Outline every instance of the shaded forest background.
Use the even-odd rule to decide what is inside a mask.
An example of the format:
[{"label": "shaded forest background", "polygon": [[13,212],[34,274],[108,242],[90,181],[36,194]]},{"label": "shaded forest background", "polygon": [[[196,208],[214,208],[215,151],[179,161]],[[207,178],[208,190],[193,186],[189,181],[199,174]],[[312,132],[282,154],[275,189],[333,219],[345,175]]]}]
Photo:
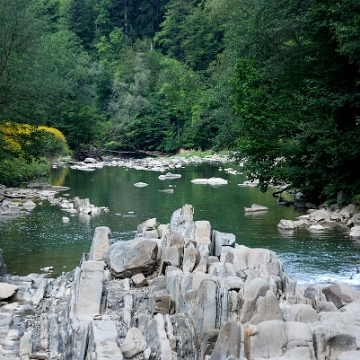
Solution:
[{"label": "shaded forest background", "polygon": [[[260,179],[260,188],[265,191],[270,184],[289,184],[318,201],[326,199],[335,202],[339,190],[343,192],[345,201],[353,200],[360,191],[360,120],[359,116],[360,2],[355,0],[111,0],[0,0],[0,126],[9,122],[56,128],[64,134],[71,150],[143,150],[173,153],[181,148],[201,150],[233,150],[246,164],[250,179]],[[0,137],[0,156],[8,164],[20,155],[8,150],[4,136]],[[27,162],[39,157],[38,146],[27,147]],[[28,134],[23,144],[30,142]]]}]

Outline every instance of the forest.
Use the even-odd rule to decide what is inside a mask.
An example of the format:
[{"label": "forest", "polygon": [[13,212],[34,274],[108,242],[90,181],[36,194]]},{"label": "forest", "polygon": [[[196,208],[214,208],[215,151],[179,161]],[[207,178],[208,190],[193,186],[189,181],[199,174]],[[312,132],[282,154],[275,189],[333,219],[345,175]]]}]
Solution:
[{"label": "forest", "polygon": [[308,196],[313,201],[335,202],[341,190],[343,202],[360,201],[360,2],[355,0],[57,0],[0,0],[0,183],[7,184],[23,180],[30,174],[27,166],[41,162],[43,158],[71,151],[75,154],[99,155],[106,151],[150,151],[173,154],[182,149],[233,151],[238,160],[244,161],[250,179],[258,179],[260,189],[265,192],[269,186],[286,184]]}]

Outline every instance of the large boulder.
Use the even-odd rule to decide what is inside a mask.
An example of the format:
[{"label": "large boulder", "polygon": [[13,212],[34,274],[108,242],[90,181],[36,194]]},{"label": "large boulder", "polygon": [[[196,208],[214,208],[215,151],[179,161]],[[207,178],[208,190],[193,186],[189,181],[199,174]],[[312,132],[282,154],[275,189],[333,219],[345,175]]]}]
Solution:
[{"label": "large boulder", "polygon": [[114,243],[104,255],[105,261],[109,267],[111,272],[115,277],[122,278],[130,278],[134,275],[141,273],[146,276],[152,274],[155,270],[157,260],[158,246],[156,242],[149,240],[136,239],[129,241]]},{"label": "large boulder", "polygon": [[0,283],[0,300],[9,298],[10,297],[17,291],[19,287],[18,286],[6,283]]},{"label": "large boulder", "polygon": [[322,210],[318,210],[311,213],[309,217],[310,221],[317,222],[323,221],[325,222],[329,222],[331,219],[331,212],[325,209],[320,209]]},{"label": "large boulder", "polygon": [[360,238],[360,225],[357,225],[353,226],[350,230],[350,234],[349,234],[351,238]]},{"label": "large boulder", "polygon": [[332,302],[339,308],[356,300],[360,300],[360,293],[349,286],[345,284],[333,284],[323,289],[323,293],[324,293],[327,299],[327,300]]},{"label": "large boulder", "polygon": [[348,219],[353,215],[356,213],[356,205],[352,204],[349,204],[349,205],[341,209],[339,213],[341,215],[347,219]]},{"label": "large boulder", "polygon": [[147,347],[147,343],[143,335],[139,329],[135,328],[130,328],[121,346],[121,351],[124,357],[129,359],[143,352],[144,352]]},{"label": "large boulder", "polygon": [[276,297],[270,289],[269,283],[264,278],[257,278],[245,283],[245,286],[239,291],[239,297],[242,304],[240,319],[242,323],[250,322],[252,324],[257,324],[263,321],[272,320],[283,320],[282,312],[280,308]]}]

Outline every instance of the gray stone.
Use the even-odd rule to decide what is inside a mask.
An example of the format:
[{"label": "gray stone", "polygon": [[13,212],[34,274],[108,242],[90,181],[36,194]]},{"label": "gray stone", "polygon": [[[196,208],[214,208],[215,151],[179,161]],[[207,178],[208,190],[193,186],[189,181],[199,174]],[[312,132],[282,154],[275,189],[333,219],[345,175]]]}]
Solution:
[{"label": "gray stone", "polygon": [[330,211],[323,209],[319,210],[317,210],[312,212],[309,217],[310,221],[318,222],[321,221],[329,222],[331,219],[331,215]]},{"label": "gray stone", "polygon": [[333,302],[323,301],[319,301],[315,303],[314,308],[317,312],[324,312],[337,311],[338,309],[334,303]]},{"label": "gray stone", "polygon": [[302,304],[296,304],[291,306],[288,310],[289,311],[288,316],[286,319],[288,321],[295,321],[307,323],[310,323],[318,321],[319,319],[317,312],[311,307],[313,306]]},{"label": "gray stone", "polygon": [[230,320],[221,330],[217,339],[215,345],[212,355],[210,356],[210,360],[226,360],[230,355],[236,358],[240,358],[241,346],[241,329],[235,320]]},{"label": "gray stone", "polygon": [[195,224],[195,229],[194,233],[195,237],[195,241],[198,238],[209,238],[210,240],[211,230],[211,226],[210,222],[206,220],[201,220],[203,221],[196,221]]},{"label": "gray stone", "polygon": [[147,281],[144,275],[140,273],[141,274],[137,274],[131,277],[131,279],[135,287],[140,287],[145,286],[147,285]]},{"label": "gray stone", "polygon": [[24,334],[20,341],[19,354],[20,356],[29,355],[32,353],[32,341],[31,336],[32,338],[32,332],[31,330],[27,330]]},{"label": "gray stone", "polygon": [[82,264],[80,274],[75,312],[76,317],[83,323],[87,325],[93,318],[93,316],[100,313],[100,308],[102,293],[104,274],[103,276],[104,263],[97,261],[87,261]]},{"label": "gray stone", "polygon": [[326,230],[325,227],[320,224],[314,224],[312,225],[306,230],[315,232],[322,231]]},{"label": "gray stone", "polygon": [[172,313],[174,309],[172,298],[170,294],[165,290],[161,290],[157,292],[156,292],[153,299],[154,303],[152,307],[153,308],[152,313],[152,314],[156,314],[158,313],[163,314],[163,315]]},{"label": "gray stone", "polygon": [[160,266],[160,274],[164,274],[165,272],[165,268],[168,266],[180,267],[181,265],[181,258],[180,253],[178,247],[174,246],[170,246],[172,247],[166,247],[161,249],[162,251],[162,260]]},{"label": "gray stone", "polygon": [[97,160],[93,158],[87,157],[89,158],[85,158],[84,163],[88,163],[93,164],[97,163]]},{"label": "gray stone", "polygon": [[218,257],[221,255],[223,246],[229,246],[234,247],[236,242],[236,238],[234,234],[230,233],[225,233],[214,230],[211,233],[211,241],[210,254]]},{"label": "gray stone", "polygon": [[92,353],[96,353],[96,359],[123,359],[120,349],[117,345],[117,332],[115,322],[111,320],[93,320],[89,325],[89,331],[87,349],[87,355],[86,359],[90,359]]},{"label": "gray stone", "polygon": [[281,219],[278,225],[276,226],[280,229],[285,230],[293,230],[297,228],[298,228],[298,223],[294,221],[290,220]]},{"label": "gray stone", "polygon": [[349,227],[356,226],[360,225],[360,214],[358,213],[356,214],[355,214],[350,218],[352,219],[349,219],[346,225]]},{"label": "gray stone", "polygon": [[153,219],[149,219],[142,223],[143,224],[138,225],[137,231],[137,235],[142,236],[143,233],[147,231],[156,230],[157,228],[157,219],[155,218],[151,218]]},{"label": "gray stone", "polygon": [[216,293],[217,293],[217,285],[215,281],[205,279],[200,283],[194,305],[192,308],[191,315],[193,319],[200,337],[205,333],[215,328],[218,309]]},{"label": "gray stone", "polygon": [[210,359],[211,353],[212,355],[217,340],[219,335],[220,331],[219,329],[212,329],[203,335],[199,342],[200,344],[200,354],[199,358],[202,359]]},{"label": "gray stone", "polygon": [[139,329],[137,328],[130,328],[121,346],[121,351],[124,357],[129,359],[143,352],[147,347],[148,346],[146,341],[143,335]]},{"label": "gray stone", "polygon": [[194,269],[196,265],[197,261],[198,253],[197,249],[193,248],[185,248],[184,251],[184,256],[183,261],[182,268],[184,272],[192,272]]},{"label": "gray stone", "polygon": [[117,345],[117,344],[111,341],[109,341],[103,340],[105,341],[101,341],[95,342],[94,347],[94,359],[99,360],[123,360],[123,356],[120,349]]},{"label": "gray stone", "polygon": [[229,290],[229,291],[234,290],[238,291],[244,287],[244,281],[240,278],[236,276],[227,276],[226,279],[228,284]]},{"label": "gray stone", "polygon": [[325,295],[328,301],[331,301],[339,308],[356,300],[360,300],[360,293],[349,286],[345,284],[334,284],[327,287],[323,288],[323,292]]},{"label": "gray stone", "polygon": [[243,323],[249,322],[255,324],[269,320],[283,320],[283,316],[276,297],[270,289],[269,283],[264,278],[257,278],[245,283],[245,286],[239,291],[239,298],[242,304],[240,320]]},{"label": "gray stone", "polygon": [[182,313],[176,313],[170,317],[172,324],[173,329],[173,333],[176,339],[176,352],[179,359],[198,359],[198,335],[193,322],[189,315]]},{"label": "gray stone", "polygon": [[[282,291],[286,290],[287,283],[289,279],[284,273],[283,264],[274,252],[266,249],[251,249],[243,245],[239,245],[234,248],[229,247],[227,251],[226,255],[222,254],[221,261],[227,263],[232,263],[238,276],[243,277],[247,277],[248,281],[252,278],[261,277],[267,280],[275,294],[280,290]],[[244,276],[240,275],[244,273]]]},{"label": "gray stone", "polygon": [[181,252],[184,247],[185,243],[184,241],[184,237],[182,234],[174,232],[168,232],[163,238],[162,247],[163,247],[177,246]]},{"label": "gray stone", "polygon": [[299,322],[285,322],[277,320],[270,321],[265,321],[255,325],[247,325],[245,328],[245,337],[246,355],[247,359],[263,358],[267,359],[280,357],[290,350],[295,349],[297,351],[301,350],[307,354],[308,359],[315,360],[315,355],[313,347],[313,339],[311,330],[307,324]]},{"label": "gray stone", "polygon": [[170,222],[170,229],[173,231],[171,228],[180,225],[185,222],[188,221],[193,221],[194,207],[191,205],[186,204],[181,208],[175,211],[172,215]]},{"label": "gray stone", "polygon": [[105,260],[110,269],[111,273],[116,277],[121,278],[128,278],[139,273],[143,273],[146,276],[152,274],[155,270],[157,259],[158,246],[156,242],[149,240],[142,240],[137,239],[129,241],[114,243],[104,255]]},{"label": "gray stone", "polygon": [[89,255],[89,260],[101,261],[105,259],[103,259],[104,254],[110,247],[110,241],[109,236],[111,233],[110,229],[107,227],[103,226],[101,227],[97,227],[95,230]]},{"label": "gray stone", "polygon": [[320,286],[314,285],[310,285],[306,287],[304,291],[304,297],[308,298],[309,299],[315,300],[316,302],[321,301],[326,301],[326,297],[324,295]]},{"label": "gray stone", "polygon": [[341,215],[347,219],[348,219],[353,215],[356,213],[356,205],[352,204],[349,204],[349,205],[341,209],[339,213]]},{"label": "gray stone", "polygon": [[360,358],[360,351],[347,351],[349,352],[344,352],[340,354],[336,357],[336,360],[359,360]]},{"label": "gray stone", "polygon": [[145,331],[145,338],[148,344],[151,348],[158,355],[159,359],[166,360],[173,360],[170,344],[165,331],[164,320],[163,315],[157,313],[149,323]]},{"label": "gray stone", "polygon": [[144,332],[148,324],[151,319],[149,315],[145,314],[136,314],[138,315],[134,315],[131,319],[130,326],[138,328],[141,332]]},{"label": "gray stone", "polygon": [[360,238],[360,225],[357,225],[353,226],[350,230],[350,234],[349,234],[351,238]]},{"label": "gray stone", "polygon": [[15,293],[19,288],[19,286],[14,285],[6,283],[0,283],[0,300],[9,298],[10,297],[15,294]]}]

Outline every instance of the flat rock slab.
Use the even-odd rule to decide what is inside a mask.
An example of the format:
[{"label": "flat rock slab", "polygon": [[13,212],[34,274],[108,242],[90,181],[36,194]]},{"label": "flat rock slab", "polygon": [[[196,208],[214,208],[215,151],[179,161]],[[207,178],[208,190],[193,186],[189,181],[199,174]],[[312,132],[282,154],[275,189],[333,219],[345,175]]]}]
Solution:
[{"label": "flat rock slab", "polygon": [[90,251],[89,258],[90,260],[101,261],[103,260],[103,256],[106,251],[110,248],[110,241],[109,236],[111,233],[110,229],[107,227],[103,226],[101,227],[97,227],[95,230],[91,248]]},{"label": "flat rock slab", "polygon": [[101,301],[102,291],[104,276],[104,263],[101,261],[87,261],[82,264],[81,269],[79,288],[77,297],[77,301],[75,310],[75,314],[79,320],[83,320],[86,325],[92,320],[93,316],[100,313],[100,305]]},{"label": "flat rock slab", "polygon": [[323,289],[323,293],[324,293],[328,301],[332,301],[337,307],[338,309],[356,300],[360,300],[360,293],[349,286],[345,284],[333,284]]},{"label": "flat rock slab", "polygon": [[9,298],[10,297],[17,291],[19,287],[18,286],[6,283],[0,283],[0,300]]}]

